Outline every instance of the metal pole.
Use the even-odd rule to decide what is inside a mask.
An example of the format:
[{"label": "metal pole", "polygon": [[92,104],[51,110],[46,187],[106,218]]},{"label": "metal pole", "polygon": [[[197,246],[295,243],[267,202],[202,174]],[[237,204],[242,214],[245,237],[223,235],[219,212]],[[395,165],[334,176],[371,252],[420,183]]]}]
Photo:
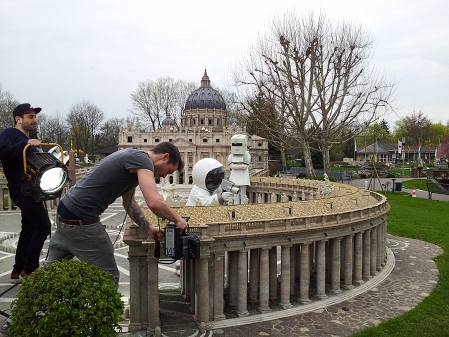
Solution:
[{"label": "metal pole", "polygon": [[405,141],[405,137],[402,137],[402,176],[404,176],[404,162],[405,156],[404,147]]},{"label": "metal pole", "polygon": [[366,155],[366,133],[365,131],[364,144],[365,142],[364,147],[364,153],[365,161],[366,163],[366,158],[367,160]]}]

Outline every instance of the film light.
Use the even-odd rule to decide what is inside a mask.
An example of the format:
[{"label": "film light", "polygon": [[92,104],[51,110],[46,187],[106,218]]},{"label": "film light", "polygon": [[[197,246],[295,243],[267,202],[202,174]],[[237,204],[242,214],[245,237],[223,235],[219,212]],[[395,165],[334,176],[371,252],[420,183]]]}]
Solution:
[{"label": "film light", "polygon": [[[36,201],[51,200],[60,197],[63,189],[69,179],[68,170],[66,166],[51,153],[41,152],[34,152],[26,156],[26,150],[30,145],[28,144],[23,151],[23,159],[25,179],[22,188],[22,193],[33,197]],[[62,159],[63,161],[63,151],[60,145],[51,143],[42,143],[42,145],[56,145],[60,147]]]}]

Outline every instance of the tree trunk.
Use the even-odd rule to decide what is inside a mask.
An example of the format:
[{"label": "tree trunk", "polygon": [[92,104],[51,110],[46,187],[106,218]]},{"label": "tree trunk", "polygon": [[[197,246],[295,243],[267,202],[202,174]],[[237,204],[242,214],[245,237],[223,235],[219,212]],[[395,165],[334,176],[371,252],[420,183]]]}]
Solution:
[{"label": "tree trunk", "polygon": [[323,160],[323,167],[325,171],[330,171],[331,169],[330,160],[329,147],[327,144],[323,144],[322,152]]},{"label": "tree trunk", "polygon": [[311,154],[310,149],[306,142],[302,142],[303,146],[304,160],[306,168],[306,171],[307,177],[312,178],[316,177],[315,176]]}]

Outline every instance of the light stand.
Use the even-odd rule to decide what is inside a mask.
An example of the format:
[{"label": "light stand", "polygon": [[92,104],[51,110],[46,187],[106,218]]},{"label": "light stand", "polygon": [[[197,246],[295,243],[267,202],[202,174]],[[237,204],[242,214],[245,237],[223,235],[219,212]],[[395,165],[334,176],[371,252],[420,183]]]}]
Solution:
[{"label": "light stand", "polygon": [[[31,145],[27,144],[23,151],[23,156],[24,172],[25,176],[21,191],[25,195],[31,196],[38,201],[51,200],[60,197],[63,189],[69,179],[67,167],[51,153],[39,152],[34,152],[26,156],[26,150]],[[42,145],[56,145],[60,147],[61,153],[61,159],[63,162],[63,152],[62,148],[59,144],[49,143],[42,143]]]}]

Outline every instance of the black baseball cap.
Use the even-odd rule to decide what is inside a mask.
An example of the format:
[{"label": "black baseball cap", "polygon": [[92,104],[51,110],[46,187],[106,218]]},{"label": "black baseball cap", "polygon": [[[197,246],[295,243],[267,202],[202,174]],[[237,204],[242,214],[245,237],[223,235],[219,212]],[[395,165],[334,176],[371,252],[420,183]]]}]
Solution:
[{"label": "black baseball cap", "polygon": [[33,107],[28,103],[24,103],[19,105],[14,109],[13,113],[13,117],[18,116],[22,116],[22,115],[31,111],[33,111],[37,114],[38,113],[42,110],[40,107]]}]

